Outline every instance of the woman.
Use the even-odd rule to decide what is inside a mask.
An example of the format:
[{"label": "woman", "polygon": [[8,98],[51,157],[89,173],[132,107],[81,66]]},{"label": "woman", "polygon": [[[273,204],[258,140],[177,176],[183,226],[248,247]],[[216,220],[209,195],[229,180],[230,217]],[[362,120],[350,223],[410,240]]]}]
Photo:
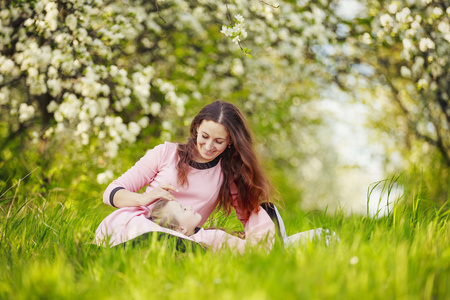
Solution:
[{"label": "woman", "polygon": [[[260,209],[260,205],[269,202],[272,189],[270,182],[262,170],[253,148],[251,133],[243,115],[237,107],[230,103],[222,101],[216,101],[203,108],[191,123],[189,140],[186,144],[164,143],[147,152],[134,166],[107,187],[102,199],[105,203],[121,209],[113,213],[104,220],[97,230],[96,243],[101,244],[100,240],[114,235],[114,240],[109,239],[109,245],[113,246],[151,231],[161,231],[146,218],[153,203],[159,199],[176,200],[184,206],[190,206],[202,216],[200,227],[217,206],[228,214],[232,207],[236,210],[237,216],[244,226],[246,236],[255,239],[274,239],[275,226],[265,209]],[[146,192],[136,193],[147,184]]]}]

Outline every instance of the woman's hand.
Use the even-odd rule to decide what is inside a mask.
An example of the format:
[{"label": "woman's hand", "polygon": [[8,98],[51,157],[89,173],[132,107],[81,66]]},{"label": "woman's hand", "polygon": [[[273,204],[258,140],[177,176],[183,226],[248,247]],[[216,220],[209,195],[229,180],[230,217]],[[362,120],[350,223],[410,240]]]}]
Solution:
[{"label": "woman's hand", "polygon": [[162,198],[171,201],[176,200],[175,196],[171,193],[179,191],[173,186],[169,184],[167,185],[162,185],[155,188],[145,194],[142,194],[129,191],[125,189],[118,190],[114,196],[114,206],[118,208],[125,207],[146,206],[151,204],[157,200]]},{"label": "woman's hand", "polygon": [[176,199],[172,192],[177,192],[178,190],[173,186],[169,184],[167,185],[161,185],[151,190],[147,193],[141,195],[140,199],[141,205],[146,206],[151,204],[157,200],[160,199],[165,199],[171,201],[175,201]]}]

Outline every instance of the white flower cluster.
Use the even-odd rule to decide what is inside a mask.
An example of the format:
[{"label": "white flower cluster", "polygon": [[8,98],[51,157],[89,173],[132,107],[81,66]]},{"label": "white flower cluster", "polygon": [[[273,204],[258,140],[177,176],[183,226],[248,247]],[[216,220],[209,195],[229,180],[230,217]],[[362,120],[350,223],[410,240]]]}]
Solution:
[{"label": "white flower cluster", "polygon": [[247,33],[245,28],[244,19],[242,15],[239,14],[235,16],[235,24],[232,26],[222,26],[221,34],[222,32],[226,37],[231,37],[232,42],[239,44],[239,42],[247,37]]},{"label": "white flower cluster", "polygon": [[56,30],[58,25],[57,18],[59,12],[57,6],[56,2],[50,1],[48,1],[45,6],[45,8],[46,14],[44,19],[47,27],[52,31]]},{"label": "white flower cluster", "polygon": [[[56,124],[39,135],[49,138],[65,133],[73,134],[75,144],[88,145],[95,136],[105,147],[107,155],[111,157],[117,155],[120,144],[135,142],[142,129],[149,125],[149,113],[157,117],[162,111],[161,103],[151,100],[151,85],[155,75],[155,69],[147,63],[143,66],[139,64],[130,64],[122,56],[121,47],[126,44],[125,53],[130,54],[136,50],[135,41],[137,36],[145,34],[145,23],[150,28],[157,26],[154,19],[158,19],[157,13],[152,12],[153,18],[149,16],[141,6],[123,5],[118,1],[105,4],[101,1],[70,0],[66,1],[36,0],[33,6],[25,2],[5,7],[0,3],[0,49],[11,48],[10,54],[0,55],[0,84],[6,83],[0,90],[0,103],[3,116],[21,123],[29,122],[32,118],[39,116],[37,112],[39,99],[48,99],[47,111],[53,115]],[[169,103],[179,116],[183,115],[186,100],[176,95],[174,86],[167,83],[161,89]],[[23,88],[32,96],[31,101],[17,92],[19,88]],[[133,116],[127,124],[122,117],[115,116],[116,112]],[[26,86],[16,88],[12,83],[24,77],[19,83]],[[142,108],[138,114],[133,113],[136,108],[135,102],[139,103]],[[3,108],[8,108],[8,113],[3,113]],[[111,65],[111,60],[118,64]],[[22,24],[17,23],[23,18]],[[11,44],[14,37],[15,43]]]},{"label": "white flower cluster", "polygon": [[97,182],[100,184],[105,184],[110,182],[113,178],[113,172],[110,170],[106,170],[106,171],[97,175]]},{"label": "white flower cluster", "polygon": [[435,49],[435,43],[429,38],[422,38],[419,42],[419,49],[423,52],[427,51],[429,49]]},{"label": "white flower cluster", "polygon": [[5,105],[7,105],[10,99],[10,90],[6,87],[2,87],[0,90],[0,106]]},{"label": "white flower cluster", "polygon": [[381,16],[380,17],[380,24],[384,27],[392,27],[394,21],[390,14],[385,14]]},{"label": "white flower cluster", "polygon": [[152,66],[148,66],[141,71],[133,73],[132,78],[132,83],[134,94],[138,99],[143,109],[145,114],[152,113],[151,107],[149,103],[150,95],[150,84],[155,72]]},{"label": "white flower cluster", "polygon": [[155,86],[159,87],[160,91],[164,94],[165,94],[165,98],[168,102],[172,104],[175,109],[177,115],[179,116],[183,116],[185,111],[184,105],[185,107],[186,100],[176,94],[174,85],[171,83],[158,78],[155,82]]},{"label": "white flower cluster", "polygon": [[23,123],[23,122],[27,121],[32,118],[35,112],[35,108],[32,106],[25,103],[21,103],[19,109],[19,121]]},{"label": "white flower cluster", "polygon": [[[418,2],[416,7],[401,7],[399,2],[395,1],[388,6],[387,13],[384,13],[379,16],[379,23],[381,27],[378,31],[374,30],[379,41],[384,41],[391,45],[392,39],[398,37],[401,41],[403,48],[401,55],[405,65],[400,69],[400,73],[403,77],[412,79],[417,81],[417,86],[422,89],[426,89],[430,87],[435,87],[439,83],[431,84],[430,79],[427,74],[431,73],[433,78],[438,78],[450,64],[450,28],[450,10],[444,12],[439,4],[434,4],[433,1]],[[424,69],[424,65],[416,62],[428,60],[427,70]],[[432,34],[426,33],[430,28],[434,28]]]},{"label": "white flower cluster", "polygon": [[74,84],[74,90],[77,94],[81,94],[84,97],[96,98],[100,95],[107,97],[110,93],[110,87],[106,84],[101,84],[100,82],[102,76],[105,72],[105,68],[102,66],[98,66],[94,69],[93,67],[88,66],[85,70],[84,76],[80,77],[77,83]]}]

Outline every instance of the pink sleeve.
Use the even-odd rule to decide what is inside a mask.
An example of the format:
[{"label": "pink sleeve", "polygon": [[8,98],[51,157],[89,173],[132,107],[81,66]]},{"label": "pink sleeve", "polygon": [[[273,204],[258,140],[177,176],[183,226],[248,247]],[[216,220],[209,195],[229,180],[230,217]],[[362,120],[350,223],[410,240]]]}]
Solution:
[{"label": "pink sleeve", "polygon": [[143,187],[151,182],[160,169],[160,165],[164,158],[167,148],[167,143],[155,147],[154,149],[150,150],[132,167],[117,179],[108,185],[103,195],[103,203],[113,206],[112,198],[117,190],[124,189],[134,192],[138,191]]},{"label": "pink sleeve", "polygon": [[268,246],[268,249],[271,249],[275,241],[275,224],[267,213],[264,209],[259,208],[258,212],[254,210],[250,215],[244,227],[245,231],[245,235],[247,242],[253,245],[260,243]]},{"label": "pink sleeve", "polygon": [[250,216],[246,217],[246,214],[241,211],[237,202],[237,189],[235,185],[231,185],[231,192],[233,199],[232,206],[236,209],[237,218],[240,220],[244,227],[245,232],[246,240],[254,244],[261,242],[267,238],[268,245],[272,246],[275,240],[275,225],[270,217],[265,210],[260,207],[257,208],[251,212]]}]

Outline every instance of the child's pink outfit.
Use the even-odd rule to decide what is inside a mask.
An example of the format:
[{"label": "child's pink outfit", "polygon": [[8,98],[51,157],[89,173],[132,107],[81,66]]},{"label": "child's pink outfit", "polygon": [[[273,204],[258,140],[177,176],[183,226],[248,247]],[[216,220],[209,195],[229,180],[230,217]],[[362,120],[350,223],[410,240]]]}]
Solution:
[{"label": "child's pink outfit", "polygon": [[[213,211],[218,203],[218,196],[223,177],[219,158],[209,163],[201,164],[201,169],[191,167],[188,176],[188,186],[184,187],[178,184],[176,166],[178,159],[178,144],[166,142],[149,151],[131,168],[120,177],[109,185],[103,195],[103,203],[113,205],[114,193],[121,189],[137,192],[143,187],[147,185],[145,193],[161,185],[172,185],[180,191],[172,193],[183,206],[192,206],[195,211],[202,215],[201,226]],[[107,240],[110,247],[125,242],[145,233],[154,231],[167,232],[168,229],[164,228],[145,218],[153,205],[146,206],[121,208],[112,213],[103,220],[96,231],[95,244],[105,246]],[[237,216],[245,227],[246,240],[231,236],[220,230],[202,230],[190,237],[192,240],[208,245],[214,248],[220,248],[228,240],[227,245],[233,245],[241,252],[245,244],[250,243],[254,244],[266,238],[269,246],[273,244],[275,233],[275,225],[263,208],[252,212],[248,218],[240,211],[236,201],[236,187],[232,185],[231,190],[234,201],[232,205],[236,210]],[[171,230],[171,234],[186,238],[182,233],[175,234]]]}]

